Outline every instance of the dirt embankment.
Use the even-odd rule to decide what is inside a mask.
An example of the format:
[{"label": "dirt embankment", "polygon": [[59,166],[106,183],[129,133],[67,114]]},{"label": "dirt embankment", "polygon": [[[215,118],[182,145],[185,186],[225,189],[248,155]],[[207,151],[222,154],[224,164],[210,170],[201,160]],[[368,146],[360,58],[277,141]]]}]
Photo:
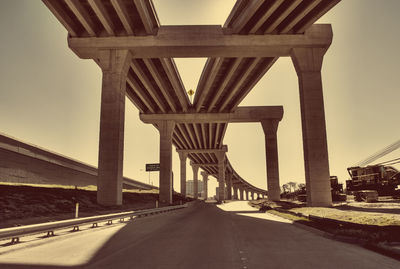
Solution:
[{"label": "dirt embankment", "polygon": [[[76,189],[53,188],[49,188],[26,186],[20,186],[0,185],[0,228],[59,220],[75,218],[75,203],[79,202],[79,217],[83,217],[125,211],[154,208],[159,193],[133,192],[128,191],[123,193],[123,206],[104,206],[97,204],[97,197],[96,191],[92,191]],[[179,204],[182,199],[180,195],[174,195],[174,202]]]}]

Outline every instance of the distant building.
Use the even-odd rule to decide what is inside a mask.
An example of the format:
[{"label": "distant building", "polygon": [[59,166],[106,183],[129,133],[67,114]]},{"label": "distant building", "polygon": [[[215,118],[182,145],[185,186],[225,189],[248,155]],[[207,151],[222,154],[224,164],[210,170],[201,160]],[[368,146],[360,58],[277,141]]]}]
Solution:
[{"label": "distant building", "polygon": [[[192,196],[194,196],[194,181],[192,180],[188,180],[186,183],[186,194]],[[203,182],[202,180],[198,180],[198,195],[199,197],[203,197]]]}]

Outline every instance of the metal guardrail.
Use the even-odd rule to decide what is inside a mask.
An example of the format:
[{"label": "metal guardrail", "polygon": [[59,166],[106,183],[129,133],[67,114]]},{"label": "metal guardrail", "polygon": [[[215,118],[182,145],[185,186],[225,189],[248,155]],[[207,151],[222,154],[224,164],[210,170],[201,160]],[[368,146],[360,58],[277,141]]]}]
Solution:
[{"label": "metal guardrail", "polygon": [[47,236],[53,236],[55,230],[73,227],[73,231],[78,231],[80,225],[92,223],[92,228],[97,227],[99,222],[103,221],[107,221],[107,224],[112,224],[112,221],[118,219],[122,222],[126,217],[131,219],[135,216],[140,216],[153,214],[158,213],[166,212],[187,207],[186,203],[185,205],[172,206],[153,209],[142,210],[138,211],[133,211],[118,213],[96,216],[81,218],[64,220],[48,223],[43,223],[23,226],[8,228],[0,229],[0,240],[11,239],[11,244],[19,243],[19,238],[24,236],[41,233],[43,232],[47,232]]}]

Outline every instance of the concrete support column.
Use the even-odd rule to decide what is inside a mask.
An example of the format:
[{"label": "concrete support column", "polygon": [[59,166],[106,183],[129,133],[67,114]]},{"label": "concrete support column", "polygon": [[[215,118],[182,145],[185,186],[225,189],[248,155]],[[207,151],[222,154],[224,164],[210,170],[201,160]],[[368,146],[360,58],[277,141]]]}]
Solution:
[{"label": "concrete support column", "polygon": [[239,188],[240,200],[244,200],[244,192],[243,194],[244,190],[243,188]]},{"label": "concrete support column", "polygon": [[180,160],[180,182],[181,188],[180,186],[181,193],[185,198],[186,196],[186,162],[188,154],[189,153],[183,152],[178,152]]},{"label": "concrete support column", "polygon": [[227,190],[227,200],[232,200],[232,172],[230,172],[228,171],[226,176]]},{"label": "concrete support column", "polygon": [[158,128],[160,135],[160,168],[159,199],[161,203],[165,203],[172,204],[173,200],[172,169],[172,138],[175,125],[174,121],[162,121],[157,123]]},{"label": "concrete support column", "polygon": [[223,202],[221,201],[225,200],[225,152],[217,152],[214,154],[216,154],[218,161],[218,179],[219,187],[218,192],[219,190],[218,198],[218,202]]},{"label": "concrete support column", "polygon": [[123,159],[124,133],[125,100],[126,90],[126,78],[131,58],[130,52],[126,50],[101,50],[98,56],[98,63],[102,70],[102,84],[99,141],[98,170],[97,195],[97,203],[104,205],[122,205],[122,200]]},{"label": "concrete support column", "polygon": [[194,199],[198,199],[198,174],[199,166],[194,164],[191,161],[191,164],[193,172],[193,185]]},{"label": "concrete support column", "polygon": [[272,201],[279,201],[280,199],[279,169],[278,159],[277,140],[277,130],[279,122],[278,120],[262,120],[261,123],[265,136],[266,165],[267,171],[267,179],[268,199]]},{"label": "concrete support column", "polygon": [[251,200],[254,200],[254,192],[251,192]]},{"label": "concrete support column", "polygon": [[244,199],[249,200],[249,194],[248,190],[245,190],[245,192],[246,198]]},{"label": "concrete support column", "polygon": [[201,173],[203,181],[203,191],[204,195],[203,196],[204,200],[207,200],[208,196],[208,173],[204,171],[201,172]]},{"label": "concrete support column", "polygon": [[234,191],[234,197],[233,195],[234,200],[238,200],[238,187],[235,186],[233,187]]},{"label": "concrete support column", "polygon": [[300,96],[303,142],[303,146],[307,192],[307,202],[308,206],[331,206],[332,202],[330,187],[328,154],[325,121],[321,71],[323,59],[326,49],[320,48],[298,48],[292,50],[291,57],[298,76]]}]

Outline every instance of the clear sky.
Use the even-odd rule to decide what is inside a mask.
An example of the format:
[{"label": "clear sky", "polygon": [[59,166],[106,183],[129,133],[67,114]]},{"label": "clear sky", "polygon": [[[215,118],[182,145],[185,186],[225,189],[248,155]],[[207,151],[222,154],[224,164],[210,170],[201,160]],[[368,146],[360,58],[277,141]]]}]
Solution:
[{"label": "clear sky", "polygon": [[[87,163],[97,165],[101,80],[101,71],[93,61],[79,59],[66,45],[67,32],[40,0],[0,0],[0,132]],[[333,43],[325,56],[322,70],[331,176],[336,174],[343,183],[348,177],[347,168],[400,138],[400,31],[400,0],[343,0],[321,19],[318,23],[331,23],[334,31]],[[278,145],[281,183],[292,181],[304,183],[304,168],[302,144],[299,99],[297,78],[290,58],[280,58],[240,105],[283,105],[285,113],[278,130]],[[230,124],[223,142],[229,146],[228,156],[236,171],[248,182],[260,188],[266,188],[266,177],[264,136],[260,124]],[[137,109],[127,99],[126,106],[124,175],[145,182],[149,182],[148,174],[144,171],[145,163],[159,162],[159,135],[154,127],[140,122]],[[223,24],[234,4],[233,0],[153,0],[161,24]],[[195,88],[206,59],[175,59],[187,90]],[[175,178],[174,188],[179,191],[179,158],[174,152],[173,167]],[[396,151],[377,161],[383,161],[400,157],[400,149]],[[158,186],[158,173],[154,172],[149,179]],[[212,179],[209,186],[212,195],[215,191],[216,180]],[[193,177],[188,165],[188,180]]]}]

